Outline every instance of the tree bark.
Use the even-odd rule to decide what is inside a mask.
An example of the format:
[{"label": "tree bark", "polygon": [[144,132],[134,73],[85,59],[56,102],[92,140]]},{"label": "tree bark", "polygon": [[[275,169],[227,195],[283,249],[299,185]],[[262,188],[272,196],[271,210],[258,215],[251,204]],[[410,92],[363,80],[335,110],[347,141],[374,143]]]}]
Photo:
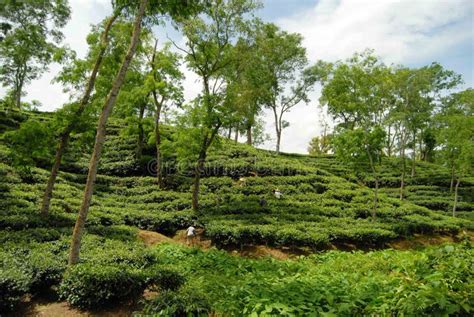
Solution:
[{"label": "tree bark", "polygon": [[105,102],[98,124],[94,148],[89,165],[88,175],[81,207],[73,232],[72,240],[68,264],[71,265],[78,263],[82,236],[90,205],[97,173],[97,169],[106,133],[106,123],[116,101],[119,92],[124,80],[125,76],[137,47],[141,30],[142,20],[148,0],[141,0],[139,9],[135,17],[134,26],[129,48],[115,79],[110,92]]},{"label": "tree bark", "polygon": [[18,110],[21,110],[21,100],[22,84],[20,84],[17,88],[15,92],[15,105]]},{"label": "tree bark", "polygon": [[405,137],[402,132],[401,134],[402,142],[400,152],[401,150],[402,169],[401,177],[400,192],[400,200],[403,200],[404,198],[404,189],[405,181],[406,167],[405,148]]},{"label": "tree bark", "polygon": [[276,154],[278,155],[280,152],[281,135],[281,132],[278,132],[277,134],[276,149]]},{"label": "tree bark", "polygon": [[144,104],[140,106],[139,112],[138,131],[138,136],[136,154],[137,160],[140,161],[142,157],[144,145],[144,138],[143,119],[146,105]]},{"label": "tree bark", "polygon": [[272,106],[272,107],[274,114],[275,122],[276,138],[277,136],[276,145],[276,154],[277,156],[280,152],[281,133],[281,117],[279,121],[278,115],[276,110],[276,106]]},{"label": "tree bark", "polygon": [[388,130],[387,141],[388,139],[387,146],[387,156],[390,157],[392,156],[392,151],[391,134],[391,125],[388,126]]},{"label": "tree bark", "polygon": [[461,178],[459,175],[456,182],[456,184],[454,192],[454,199],[452,215],[454,218],[456,215],[456,211],[458,200],[458,189],[461,179]]},{"label": "tree bark", "polygon": [[[57,144],[55,158],[47,184],[43,197],[41,213],[46,216],[49,212],[50,204],[55,183],[61,163],[61,161],[69,140],[70,134],[76,126],[77,122],[76,120],[72,120],[60,135],[60,139]],[[75,116],[76,118],[81,116],[89,102],[92,91],[95,85],[95,81],[108,44],[108,34],[114,22],[120,14],[120,10],[116,10],[113,16],[111,16],[106,25],[102,34],[101,43],[101,48],[97,57],[83,96],[76,111]]]},{"label": "tree bark", "polygon": [[51,201],[55,183],[59,170],[63,154],[69,140],[70,133],[66,133],[61,135],[58,145],[57,145],[55,157],[54,161],[48,181],[43,196],[41,212],[43,216],[48,216]]},{"label": "tree bark", "polygon": [[252,139],[252,126],[248,125],[246,131],[247,140],[246,144],[251,146],[253,142]]},{"label": "tree bark", "polygon": [[210,136],[206,135],[201,146],[197,164],[196,163],[195,171],[193,187],[192,192],[192,207],[194,211],[199,211],[199,188],[200,184],[201,172],[204,172],[204,166],[207,155],[207,151],[213,141],[219,130],[221,124],[219,121],[214,128]]},{"label": "tree bark", "polygon": [[414,177],[416,173],[416,132],[414,132],[413,135],[413,153],[412,162],[411,177]]},{"label": "tree bark", "polygon": [[238,142],[239,134],[239,127],[238,124],[235,130],[234,141],[236,143]]},{"label": "tree bark", "polygon": [[199,193],[200,183],[201,173],[204,169],[204,167],[206,156],[206,150],[202,148],[199,155],[198,161],[195,168],[195,172],[194,179],[192,195],[192,207],[194,211],[198,211],[199,207]]},{"label": "tree bark", "polygon": [[372,156],[369,150],[367,148],[367,152],[371,169],[375,180],[375,185],[374,196],[372,212],[372,219],[375,220],[378,207],[378,194],[379,184],[378,175],[375,168]]},{"label": "tree bark", "polygon": [[452,163],[451,170],[451,174],[450,189],[450,193],[454,192],[453,191],[454,185],[455,172],[455,168],[454,163]]},{"label": "tree bark", "polygon": [[232,127],[229,127],[228,132],[228,133],[227,137],[230,141],[232,132]]},{"label": "tree bark", "polygon": [[161,190],[163,187],[162,166],[161,149],[161,145],[160,122],[161,112],[163,100],[159,103],[156,91],[153,91],[153,96],[156,108],[155,115],[155,145],[157,154],[156,155],[156,169],[158,186]]}]

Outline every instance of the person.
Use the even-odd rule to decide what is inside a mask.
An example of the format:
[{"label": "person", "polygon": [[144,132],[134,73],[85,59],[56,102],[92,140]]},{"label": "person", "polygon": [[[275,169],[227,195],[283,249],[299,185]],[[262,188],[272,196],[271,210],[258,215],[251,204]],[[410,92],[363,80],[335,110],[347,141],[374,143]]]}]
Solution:
[{"label": "person", "polygon": [[259,202],[260,207],[264,208],[265,207],[267,206],[267,202],[264,196],[261,196]]},{"label": "person", "polygon": [[281,199],[282,198],[282,194],[279,189],[275,189],[274,192],[274,194],[277,199]]},{"label": "person", "polygon": [[196,231],[195,227],[191,225],[191,226],[188,227],[186,231],[186,235],[187,245],[194,245],[195,235],[196,237]]}]

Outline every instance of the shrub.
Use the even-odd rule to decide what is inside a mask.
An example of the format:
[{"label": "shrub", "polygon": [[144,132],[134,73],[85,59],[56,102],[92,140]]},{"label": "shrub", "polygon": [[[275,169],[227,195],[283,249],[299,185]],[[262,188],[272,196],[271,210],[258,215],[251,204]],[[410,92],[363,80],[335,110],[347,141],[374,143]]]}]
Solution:
[{"label": "shrub", "polygon": [[30,285],[30,281],[29,277],[26,273],[22,271],[17,269],[11,268],[3,269],[3,267],[0,271],[0,312],[7,312],[13,310],[18,304],[21,300],[22,296],[27,293]]},{"label": "shrub", "polygon": [[208,316],[211,311],[211,306],[207,298],[195,290],[186,289],[178,292],[165,291],[155,298],[145,303],[143,312],[147,314],[163,316]]},{"label": "shrub", "polygon": [[164,290],[168,290],[175,291],[181,287],[186,281],[185,277],[181,274],[175,270],[164,267],[158,266],[153,266],[147,270],[147,276],[148,274],[147,283],[149,285],[153,285],[157,288]]},{"label": "shrub", "polygon": [[136,269],[131,269],[126,266],[96,265],[88,263],[75,265],[67,270],[59,289],[60,298],[67,300],[72,306],[83,308],[92,308],[110,304],[117,300],[133,298],[142,293],[146,286],[145,279],[145,275]]}]

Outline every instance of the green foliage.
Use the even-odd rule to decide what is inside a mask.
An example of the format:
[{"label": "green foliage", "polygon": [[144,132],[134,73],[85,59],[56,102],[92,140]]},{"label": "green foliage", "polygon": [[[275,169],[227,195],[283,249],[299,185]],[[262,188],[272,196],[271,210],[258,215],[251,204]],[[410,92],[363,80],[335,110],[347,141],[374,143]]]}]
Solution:
[{"label": "green foliage", "polygon": [[83,308],[91,308],[98,307],[113,303],[114,301],[136,297],[143,292],[145,286],[145,277],[142,272],[124,265],[120,266],[116,265],[98,265],[86,263],[80,263],[68,269],[65,274],[60,286],[59,291],[61,298],[66,299],[71,305]]},{"label": "green foliage", "polygon": [[29,120],[21,124],[20,129],[9,132],[5,135],[5,138],[13,150],[13,165],[24,171],[29,171],[30,167],[35,165],[36,162],[48,163],[52,157],[52,152],[54,147],[52,138],[53,134],[47,123],[34,120]]},{"label": "green foliage", "polygon": [[376,126],[366,130],[359,128],[352,130],[346,130],[336,135],[333,141],[336,155],[340,160],[349,164],[357,171],[364,171],[371,168],[370,165],[372,160],[376,164],[381,161],[382,149],[384,142],[385,133],[381,127]]},{"label": "green foliage", "polygon": [[49,63],[61,60],[66,49],[58,49],[57,44],[63,39],[61,28],[65,26],[70,16],[70,8],[66,0],[49,1],[21,1],[7,0],[2,3],[2,10],[0,10],[0,18],[9,25],[9,30],[0,42],[0,81],[3,85],[10,88],[15,99],[15,107],[21,108],[21,97],[24,93],[22,88],[32,80],[37,78],[46,70]]},{"label": "green foliage", "polygon": [[25,273],[20,270],[13,268],[8,268],[6,269],[2,266],[0,269],[0,312],[8,312],[14,310],[20,302],[22,296],[28,292],[29,286],[29,281],[28,277]]},{"label": "green foliage", "polygon": [[312,138],[309,145],[308,150],[309,155],[313,155],[314,156],[323,154],[327,154],[332,150],[333,144],[333,135],[331,134],[327,134],[329,135],[324,135],[320,137],[318,136]]},{"label": "green foliage", "polygon": [[148,285],[151,285],[158,289],[162,291],[174,291],[178,290],[181,286],[185,284],[186,280],[184,276],[180,273],[175,270],[170,266],[169,268],[161,266],[153,266],[147,269],[147,275],[149,275],[147,282]]},{"label": "green foliage", "polygon": [[[254,260],[230,256],[220,251],[203,252],[176,246],[160,246],[156,248],[157,256],[163,261],[172,263],[187,272],[189,284],[185,289],[192,289],[194,294],[205,293],[212,310],[219,314],[230,315],[280,315],[295,316],[344,315],[437,315],[469,315],[472,311],[472,272],[471,268],[473,256],[471,245],[448,245],[420,251],[398,251],[390,250],[364,253],[360,252],[352,253],[335,251],[318,254],[292,261],[278,261],[270,259]],[[145,313],[157,313],[165,308],[166,303],[176,303],[172,299],[180,294],[170,293],[163,298],[157,297],[153,303],[145,305]],[[195,299],[195,303],[200,306],[201,300]]]},{"label": "green foliage", "polygon": [[160,292],[160,295],[153,299],[145,302],[144,306],[143,313],[148,314],[157,314],[161,316],[208,316],[211,311],[211,305],[205,296],[194,289],[185,289],[177,292],[169,291]]}]

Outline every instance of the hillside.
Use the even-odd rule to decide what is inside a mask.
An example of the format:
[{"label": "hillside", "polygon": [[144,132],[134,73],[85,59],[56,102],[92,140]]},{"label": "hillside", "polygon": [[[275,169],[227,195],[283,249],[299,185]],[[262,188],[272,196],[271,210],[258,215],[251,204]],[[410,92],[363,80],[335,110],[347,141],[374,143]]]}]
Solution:
[{"label": "hillside", "polygon": [[[330,249],[380,249],[392,242],[422,234],[455,235],[472,226],[474,178],[465,179],[460,187],[462,218],[450,217],[449,171],[438,165],[417,162],[417,175],[407,181],[407,199],[402,202],[397,198],[398,172],[396,159],[384,160],[380,204],[375,220],[371,219],[372,189],[356,178],[349,169],[332,156],[313,157],[287,154],[277,155],[223,139],[209,154],[201,185],[201,213],[196,215],[191,208],[191,168],[187,165],[178,166],[172,155],[167,160],[166,190],[158,190],[149,163],[153,158],[153,147],[147,147],[141,163],[135,159],[135,137],[123,135],[124,123],[116,119],[110,124],[86,228],[87,232],[83,248],[82,262],[64,283],[59,293],[72,304],[81,307],[94,307],[94,291],[78,299],[65,288],[79,285],[84,276],[102,266],[106,276],[124,264],[129,278],[138,281],[154,267],[166,268],[183,275],[188,283],[180,295],[200,303],[202,294],[210,294],[205,309],[234,315],[254,311],[281,312],[275,303],[285,303],[294,309],[299,306],[303,311],[289,310],[290,314],[310,313],[318,309],[322,312],[334,312],[335,303],[366,301],[366,306],[360,303],[339,312],[384,313],[376,302],[369,303],[362,293],[362,287],[382,287],[377,277],[391,275],[382,267],[389,264],[401,268],[407,260],[414,273],[414,263],[421,260],[435,261],[430,254],[426,259],[423,252],[377,251],[366,256],[361,253],[353,255],[336,252],[284,264],[268,260],[235,259],[217,250],[204,252],[177,246],[160,246],[146,250],[137,237],[137,229],[155,231],[170,236],[192,224],[197,224],[215,247],[227,250],[238,250],[250,245],[262,245],[307,253]],[[0,256],[2,260],[2,277],[18,287],[11,297],[14,304],[25,293],[34,293],[43,288],[58,284],[66,267],[66,255],[72,230],[81,201],[88,161],[89,150],[72,145],[55,189],[50,216],[46,218],[39,215],[39,205],[48,175],[47,166],[40,162],[26,175],[12,167],[11,150],[3,138],[0,144],[0,196]],[[17,128],[28,116],[48,121],[48,113],[20,113],[2,111],[0,120],[2,135]],[[359,272],[366,270],[373,259],[377,268],[371,281],[362,282],[356,274],[347,273],[346,286],[336,289],[346,271],[344,261],[350,261]],[[472,259],[472,250],[468,246],[464,251],[429,251],[441,261],[457,261],[462,252],[468,254],[466,264]],[[402,281],[393,275],[384,287],[376,292],[390,299],[391,287]],[[243,288],[238,292],[222,287],[232,274],[244,274],[244,281],[232,280],[231,285]],[[352,283],[358,284],[362,298],[344,298]],[[308,292],[307,303],[297,304],[295,289],[299,292]],[[255,288],[253,280],[260,273],[266,287]],[[262,300],[270,290],[273,301],[269,309]],[[283,193],[283,199],[276,199],[271,192],[277,188]],[[324,287],[314,281],[323,279],[331,287],[323,291]],[[174,131],[167,127],[165,137],[172,141]],[[229,295],[227,301],[217,300],[219,292]],[[335,291],[331,300],[323,294]],[[195,294],[185,293],[194,288],[200,290]],[[210,280],[198,282],[201,274]],[[265,207],[259,204],[262,197],[267,201]],[[320,299],[308,300],[317,293]],[[142,282],[135,292],[143,291]],[[303,278],[292,277],[302,273]],[[271,271],[279,271],[276,277]],[[19,258],[12,255],[24,254]]]},{"label": "hillside", "polygon": [[[166,162],[170,173],[167,177],[168,190],[159,191],[154,185],[155,181],[146,165],[140,166],[134,155],[135,141],[134,137],[123,137],[119,134],[122,127],[117,122],[109,128],[92,208],[88,222],[89,226],[129,225],[170,235],[197,220],[206,230],[206,234],[216,245],[267,244],[278,246],[325,248],[330,243],[353,243],[361,246],[382,245],[388,241],[415,233],[456,232],[463,226],[469,226],[469,222],[447,217],[443,211],[449,211],[450,202],[449,187],[449,173],[442,167],[427,163],[418,165],[418,175],[408,181],[406,203],[396,198],[398,182],[395,160],[387,160],[382,175],[382,185],[386,195],[382,195],[376,221],[369,218],[372,198],[372,190],[358,183],[354,176],[332,157],[311,157],[291,155],[274,156],[269,152],[226,141],[213,151],[208,158],[201,189],[202,214],[196,215],[190,209],[191,166],[177,167],[175,162]],[[6,165],[2,165],[3,185],[9,189],[4,195],[7,213],[2,227],[30,228],[43,226],[36,210],[49,171],[39,168],[33,169],[32,176],[25,181],[8,164],[8,147],[2,145]],[[79,207],[87,164],[87,152],[80,152],[68,156],[64,169],[70,172],[61,173],[53,201],[52,218],[66,227],[73,223],[76,211]],[[470,214],[474,207],[472,200],[474,185],[472,178],[462,184],[460,209]],[[282,200],[275,199],[271,193],[277,187],[284,195]],[[261,207],[258,202],[263,196],[268,206]],[[25,220],[18,223],[18,217]],[[152,154],[152,147],[147,151]]]}]

